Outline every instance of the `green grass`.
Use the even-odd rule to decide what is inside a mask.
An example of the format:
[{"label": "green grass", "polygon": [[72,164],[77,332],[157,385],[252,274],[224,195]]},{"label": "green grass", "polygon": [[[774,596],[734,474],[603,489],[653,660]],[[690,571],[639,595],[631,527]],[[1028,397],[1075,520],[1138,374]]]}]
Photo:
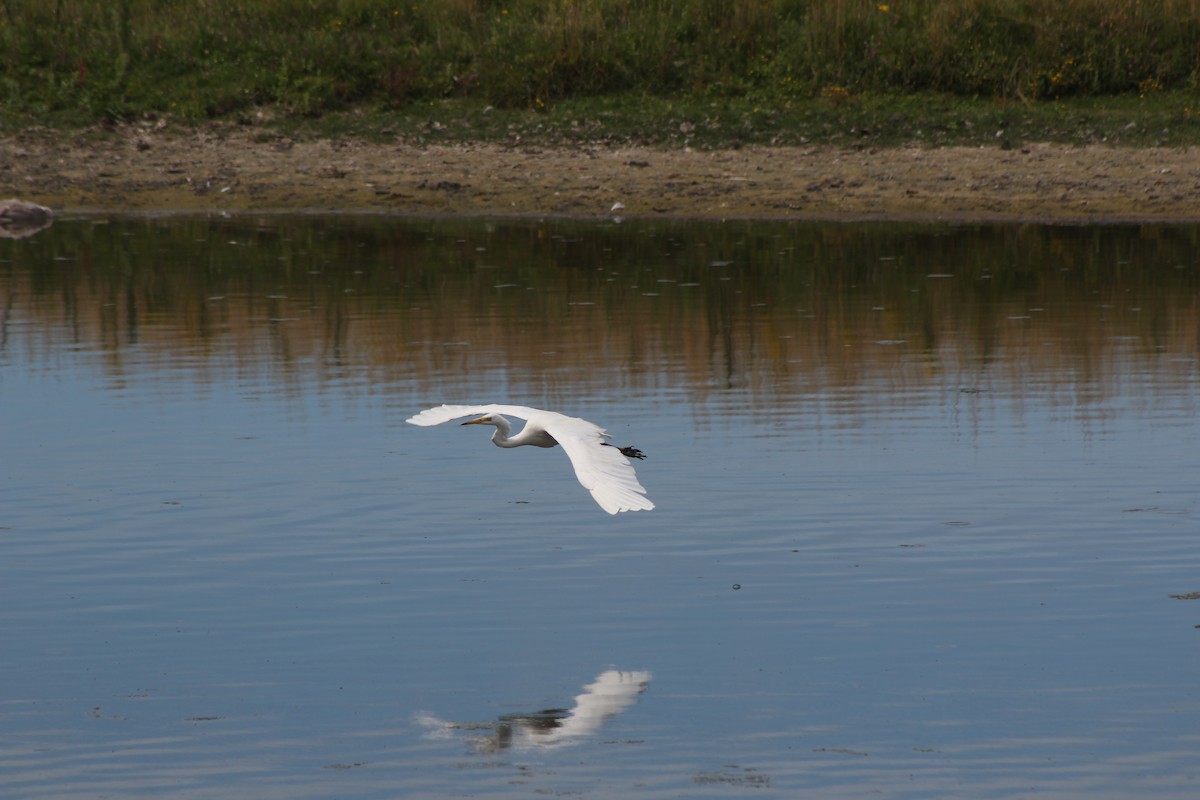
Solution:
[{"label": "green grass", "polygon": [[211,119],[255,121],[311,132],[349,127],[429,140],[456,138],[676,142],[707,146],[720,142],[960,142],[1038,139],[1140,143],[1196,142],[1194,111],[1200,98],[1200,0],[579,0],[0,0],[0,128],[39,124],[61,127],[166,115],[190,123]]},{"label": "green grass", "polygon": [[1145,98],[1125,96],[1022,103],[924,93],[870,94],[833,102],[819,98],[788,101],[778,106],[736,98],[717,101],[688,99],[674,100],[626,95],[567,99],[537,111],[497,108],[467,97],[414,103],[402,109],[331,113],[319,118],[282,117],[273,121],[264,136],[286,135],[299,138],[354,136],[384,142],[401,140],[417,144],[474,141],[540,146],[611,145],[690,146],[701,150],[759,144],[789,145],[830,144],[851,147],[893,146],[907,144],[1017,147],[1028,142],[1141,146],[1183,146],[1200,144],[1200,111],[1190,93],[1163,93]]}]

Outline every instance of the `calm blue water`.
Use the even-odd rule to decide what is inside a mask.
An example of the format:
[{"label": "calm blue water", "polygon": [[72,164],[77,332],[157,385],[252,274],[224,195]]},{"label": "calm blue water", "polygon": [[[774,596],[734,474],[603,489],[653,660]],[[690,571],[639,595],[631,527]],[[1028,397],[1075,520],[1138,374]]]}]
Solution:
[{"label": "calm blue water", "polygon": [[[559,223],[267,217],[226,220],[65,220],[29,239],[0,243],[0,794],[6,798],[293,798],[594,797],[1191,798],[1197,794],[1198,688],[1200,557],[1200,266],[1197,229]],[[546,407],[594,420],[650,456],[636,467],[657,509],[610,518],[576,482],[561,450],[493,448],[488,429],[405,425],[411,413],[444,402],[502,402]]]}]

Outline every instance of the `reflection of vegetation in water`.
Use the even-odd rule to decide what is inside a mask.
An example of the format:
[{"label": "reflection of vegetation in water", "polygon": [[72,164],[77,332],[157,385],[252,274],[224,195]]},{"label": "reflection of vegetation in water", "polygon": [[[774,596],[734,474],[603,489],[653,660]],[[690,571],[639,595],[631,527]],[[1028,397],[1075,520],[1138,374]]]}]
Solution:
[{"label": "reflection of vegetation in water", "polygon": [[928,226],[730,223],[716,224],[654,223],[631,225],[521,221],[465,222],[265,217],[261,220],[58,223],[53,235],[0,244],[0,303],[4,316],[0,358],[50,362],[64,344],[99,350],[113,375],[136,369],[137,358],[150,358],[202,375],[212,370],[272,371],[293,381],[353,384],[408,382],[434,396],[489,387],[488,397],[516,396],[549,402],[572,395],[685,385],[694,401],[735,389],[771,402],[792,394],[888,385],[898,398],[915,386],[941,386],[977,390],[1038,379],[1057,386],[1086,384],[1098,392],[1117,377],[1113,359],[1137,356],[1140,370],[1195,371],[1200,323],[1197,227]]}]

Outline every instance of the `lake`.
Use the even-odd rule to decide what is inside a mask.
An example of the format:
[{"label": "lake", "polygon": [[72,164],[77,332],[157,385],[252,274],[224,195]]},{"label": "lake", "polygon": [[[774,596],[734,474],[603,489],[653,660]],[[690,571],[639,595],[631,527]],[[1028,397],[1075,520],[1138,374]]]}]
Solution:
[{"label": "lake", "polygon": [[[1199,789],[1200,701],[1200,227],[629,222],[245,215],[231,218],[67,218],[27,239],[0,240],[0,786],[4,798],[308,798],[583,797],[1194,798]],[[608,516],[578,483],[562,450],[493,448],[489,428],[405,425],[412,413],[442,403],[512,403],[591,419],[649,456],[635,465],[655,510]]]}]

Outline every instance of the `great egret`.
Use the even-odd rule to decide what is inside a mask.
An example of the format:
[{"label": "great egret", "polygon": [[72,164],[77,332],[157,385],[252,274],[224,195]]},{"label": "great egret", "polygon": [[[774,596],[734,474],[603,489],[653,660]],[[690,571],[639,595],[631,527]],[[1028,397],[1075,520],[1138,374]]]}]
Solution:
[{"label": "great egret", "polygon": [[[607,443],[605,430],[588,421],[554,412],[527,407],[507,405],[444,405],[425,410],[407,420],[412,425],[431,426],[472,415],[482,415],[461,424],[491,425],[497,428],[491,439],[497,447],[510,448],[528,445],[548,448],[561,445],[571,461],[580,482],[607,513],[614,514],[626,511],[651,510],[655,505],[645,496],[646,490],[639,482],[628,457],[643,459],[645,454],[633,447],[618,447]],[[512,425],[504,414],[527,420],[519,435],[511,436]]]}]

